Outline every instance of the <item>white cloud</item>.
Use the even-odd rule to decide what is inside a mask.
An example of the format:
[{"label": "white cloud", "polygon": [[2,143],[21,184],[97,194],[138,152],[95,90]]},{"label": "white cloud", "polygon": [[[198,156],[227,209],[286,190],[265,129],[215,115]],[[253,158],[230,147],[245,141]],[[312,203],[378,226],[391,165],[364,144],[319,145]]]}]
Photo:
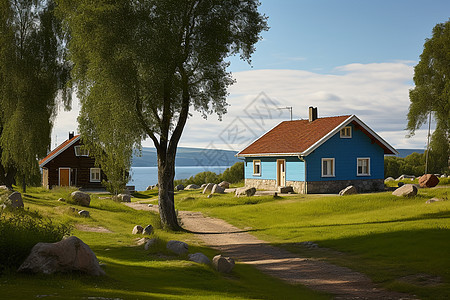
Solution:
[{"label": "white cloud", "polygon": [[[409,101],[408,92],[412,87],[413,68],[410,62],[400,62],[369,64],[351,64],[335,68],[330,74],[323,74],[301,70],[255,70],[232,73],[237,82],[230,89],[228,112],[221,123],[214,114],[205,120],[197,113],[193,112],[193,117],[188,120],[180,142],[180,146],[201,148],[210,147],[239,150],[251,141],[280,122],[289,119],[289,111],[279,110],[275,108],[293,106],[293,119],[308,118],[308,106],[318,106],[319,116],[329,116],[355,114],[389,143],[397,148],[414,148],[423,149],[426,144],[426,130],[419,130],[413,138],[407,139],[405,130]],[[74,131],[77,127],[76,118],[78,114],[78,109],[76,104],[72,112],[61,112],[56,121],[53,137],[57,134],[59,143],[65,140],[68,131]],[[142,145],[152,147],[151,141],[147,140]]]}]

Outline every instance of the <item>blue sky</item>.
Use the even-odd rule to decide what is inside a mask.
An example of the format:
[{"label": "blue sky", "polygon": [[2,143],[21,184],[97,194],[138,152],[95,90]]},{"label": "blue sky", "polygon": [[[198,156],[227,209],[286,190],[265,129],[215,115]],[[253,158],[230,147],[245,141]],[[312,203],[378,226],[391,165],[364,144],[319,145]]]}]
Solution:
[{"label": "blue sky", "polygon": [[[188,121],[180,145],[187,147],[228,149],[238,151],[254,139],[280,122],[289,119],[289,111],[276,108],[292,106],[294,119],[307,118],[307,108],[312,105],[318,107],[320,116],[355,114],[395,148],[416,148],[423,149],[426,145],[426,128],[418,130],[413,138],[405,138],[406,116],[409,104],[408,92],[413,86],[414,66],[418,63],[425,39],[431,37],[432,28],[437,24],[448,21],[450,16],[450,1],[426,0],[419,1],[403,0],[378,1],[334,0],[320,1],[262,0],[261,11],[269,17],[270,30],[263,33],[263,40],[257,44],[251,66],[235,57],[231,58],[230,70],[237,81],[229,90],[228,112],[220,122],[215,115],[205,120],[196,112]],[[77,128],[76,118],[79,108],[75,105],[71,112],[61,112],[56,120],[52,138],[52,147],[64,141],[68,132]],[[142,145],[152,147],[151,140],[146,140]],[[240,134],[239,139],[232,132]]]}]

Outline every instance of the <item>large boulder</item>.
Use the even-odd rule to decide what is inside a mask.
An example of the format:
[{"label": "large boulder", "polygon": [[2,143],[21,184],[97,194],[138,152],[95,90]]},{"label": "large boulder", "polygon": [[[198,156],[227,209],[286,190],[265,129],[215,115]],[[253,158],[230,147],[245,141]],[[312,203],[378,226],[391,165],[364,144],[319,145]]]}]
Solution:
[{"label": "large boulder", "polygon": [[196,253],[194,254],[189,254],[188,256],[190,261],[196,262],[196,263],[209,265],[211,264],[211,260],[205,255],[202,253]]},{"label": "large boulder", "polygon": [[419,184],[421,188],[430,188],[434,187],[439,183],[439,179],[436,175],[432,174],[425,174],[419,178]]},{"label": "large boulder", "polygon": [[225,189],[217,184],[215,184],[212,189],[211,192],[213,194],[223,194],[225,190]]},{"label": "large boulder", "polygon": [[75,203],[79,205],[88,207],[90,204],[91,198],[90,200],[90,195],[84,192],[79,191],[75,191],[71,193],[71,198]]},{"label": "large boulder", "polygon": [[411,184],[406,184],[396,189],[392,194],[396,196],[403,197],[413,197],[417,195],[418,190],[416,186]]},{"label": "large boulder", "polygon": [[175,190],[180,191],[180,190],[184,190],[185,188],[183,184],[180,184],[176,186],[175,189]]},{"label": "large boulder", "polygon": [[199,189],[201,187],[195,184],[190,184],[184,189],[189,190]]},{"label": "large boulder", "polygon": [[142,233],[145,234],[149,235],[153,233],[153,229],[154,230],[152,225],[148,225],[143,229]]},{"label": "large boulder", "polygon": [[228,189],[230,185],[230,183],[226,181],[223,181],[219,183],[219,186],[225,189]]},{"label": "large boulder", "polygon": [[92,250],[81,240],[74,236],[68,238],[56,243],[37,243],[32,249],[30,254],[18,270],[20,272],[25,272],[49,274],[64,272],[79,272],[96,276],[103,275],[106,273],[101,269],[96,256]]},{"label": "large boulder", "polygon": [[357,191],[356,187],[352,186],[349,186],[339,192],[339,195],[342,196],[357,194]]},{"label": "large boulder", "polygon": [[176,254],[180,255],[184,255],[188,253],[188,246],[186,243],[179,241],[174,240],[170,240],[167,244],[166,247],[168,250]]},{"label": "large boulder", "polygon": [[205,188],[204,186],[203,194],[207,194],[211,193],[212,189],[213,189],[214,185],[213,183],[209,183],[207,184],[206,184]]},{"label": "large boulder", "polygon": [[229,257],[227,257],[220,255],[218,255],[214,257],[212,263],[215,269],[220,272],[225,273],[230,273],[234,267],[235,263],[233,259]]},{"label": "large boulder", "polygon": [[12,208],[24,208],[24,205],[21,194],[20,192],[14,192],[8,196],[8,200],[4,203],[8,206]]},{"label": "large boulder", "polygon": [[236,189],[235,194],[236,197],[245,196],[251,196],[255,195],[256,191],[256,188],[254,187],[242,187],[244,188],[240,188]]}]

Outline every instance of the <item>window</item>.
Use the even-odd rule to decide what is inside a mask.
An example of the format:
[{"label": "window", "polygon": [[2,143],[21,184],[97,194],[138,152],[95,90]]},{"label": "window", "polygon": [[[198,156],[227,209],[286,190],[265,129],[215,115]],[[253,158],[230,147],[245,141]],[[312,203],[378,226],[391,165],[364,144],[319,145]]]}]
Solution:
[{"label": "window", "polygon": [[253,160],[253,175],[256,176],[260,176],[261,174],[261,161],[259,160]]},{"label": "window", "polygon": [[333,158],[322,158],[322,177],[334,177],[335,175],[335,159]]},{"label": "window", "polygon": [[360,176],[370,176],[370,158],[357,158],[357,175]]},{"label": "window", "polygon": [[79,145],[74,147],[75,151],[75,155],[78,156],[89,156],[89,151],[81,146]]},{"label": "window", "polygon": [[101,172],[100,168],[91,168],[90,171],[90,182],[100,182],[101,180]]},{"label": "window", "polygon": [[351,126],[347,126],[343,128],[340,131],[340,138],[351,138],[352,136],[352,128]]}]

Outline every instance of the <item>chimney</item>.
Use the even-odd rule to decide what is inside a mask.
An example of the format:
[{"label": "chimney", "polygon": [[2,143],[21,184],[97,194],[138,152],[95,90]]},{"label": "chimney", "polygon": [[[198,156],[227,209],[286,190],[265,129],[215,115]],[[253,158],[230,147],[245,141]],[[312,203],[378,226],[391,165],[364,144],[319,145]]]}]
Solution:
[{"label": "chimney", "polygon": [[309,109],[309,122],[312,122],[318,118],[318,114],[317,107],[314,107],[310,106]]},{"label": "chimney", "polygon": [[73,138],[74,136],[74,132],[72,131],[73,132],[69,132],[69,140]]}]

